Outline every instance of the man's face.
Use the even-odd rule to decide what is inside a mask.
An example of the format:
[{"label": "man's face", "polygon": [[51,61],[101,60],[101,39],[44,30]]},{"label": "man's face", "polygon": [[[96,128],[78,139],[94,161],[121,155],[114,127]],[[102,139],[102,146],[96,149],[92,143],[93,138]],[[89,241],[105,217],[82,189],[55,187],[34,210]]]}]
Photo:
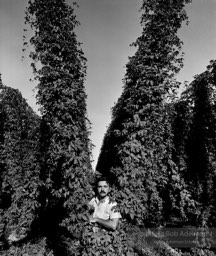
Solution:
[{"label": "man's face", "polygon": [[105,181],[99,181],[97,186],[97,190],[99,198],[101,199],[105,198],[108,194],[110,190],[109,184]]}]

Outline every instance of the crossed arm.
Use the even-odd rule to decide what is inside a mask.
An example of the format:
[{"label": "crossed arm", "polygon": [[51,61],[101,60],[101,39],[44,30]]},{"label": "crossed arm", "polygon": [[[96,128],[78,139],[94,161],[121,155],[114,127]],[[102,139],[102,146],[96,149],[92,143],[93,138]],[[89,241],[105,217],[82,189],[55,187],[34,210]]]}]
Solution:
[{"label": "crossed arm", "polygon": [[114,231],[117,227],[119,220],[119,218],[115,218],[106,220],[99,218],[95,217],[97,218],[90,217],[90,223],[97,223],[102,226],[106,228]]}]

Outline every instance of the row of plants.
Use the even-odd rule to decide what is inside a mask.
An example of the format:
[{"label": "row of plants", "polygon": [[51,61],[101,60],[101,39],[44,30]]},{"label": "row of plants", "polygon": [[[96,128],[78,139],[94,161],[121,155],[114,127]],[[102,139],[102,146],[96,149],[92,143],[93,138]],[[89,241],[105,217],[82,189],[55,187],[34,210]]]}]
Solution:
[{"label": "row of plants", "polygon": [[81,242],[84,228],[89,225],[88,201],[94,195],[90,184],[92,175],[91,158],[91,143],[89,139],[90,123],[87,116],[84,82],[86,74],[86,61],[79,42],[76,37],[75,30],[79,24],[74,13],[75,2],[71,6],[64,0],[29,0],[26,10],[25,21],[33,36],[23,43],[26,50],[31,45],[29,55],[32,60],[31,64],[37,84],[37,102],[40,108],[40,118],[28,107],[26,102],[17,91],[3,86],[1,94],[1,115],[5,118],[1,118],[1,169],[0,176],[2,196],[1,213],[1,255],[81,255],[85,248]]},{"label": "row of plants", "polygon": [[[141,228],[153,228],[166,227],[179,228],[192,226],[197,228],[201,227],[207,229],[215,227],[215,201],[216,181],[215,162],[216,158],[215,131],[216,118],[215,105],[215,60],[211,61],[205,72],[196,76],[191,84],[187,85],[181,96],[177,96],[180,84],[176,78],[183,65],[182,43],[178,36],[178,31],[181,27],[184,20],[188,24],[188,18],[184,7],[192,1],[153,1],[143,1],[141,9],[142,13],[141,18],[142,33],[132,45],[137,48],[136,53],[130,58],[126,66],[126,74],[124,78],[124,85],[122,94],[112,109],[112,119],[104,138],[96,169],[101,174],[109,177],[113,181],[113,195],[118,202],[123,216],[128,224]],[[143,244],[138,253],[143,255],[215,255],[213,243],[206,243],[205,238],[201,244],[193,244],[196,249],[177,251],[173,252],[159,243],[162,248],[159,252],[154,245]],[[127,232],[127,224],[124,232]],[[211,250],[207,250],[212,246]]]}]

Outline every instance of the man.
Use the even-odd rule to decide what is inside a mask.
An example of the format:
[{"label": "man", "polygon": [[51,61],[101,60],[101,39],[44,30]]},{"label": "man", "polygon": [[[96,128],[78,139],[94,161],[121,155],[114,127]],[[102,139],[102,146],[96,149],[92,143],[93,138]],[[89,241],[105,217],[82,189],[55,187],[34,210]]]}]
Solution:
[{"label": "man", "polygon": [[117,204],[116,202],[111,202],[109,196],[108,197],[110,190],[110,185],[106,178],[101,177],[97,182],[97,197],[95,197],[88,203],[94,208],[94,212],[90,218],[90,222],[99,224],[102,227],[113,231],[117,228],[120,217],[121,219],[121,215],[119,212],[115,211]]}]

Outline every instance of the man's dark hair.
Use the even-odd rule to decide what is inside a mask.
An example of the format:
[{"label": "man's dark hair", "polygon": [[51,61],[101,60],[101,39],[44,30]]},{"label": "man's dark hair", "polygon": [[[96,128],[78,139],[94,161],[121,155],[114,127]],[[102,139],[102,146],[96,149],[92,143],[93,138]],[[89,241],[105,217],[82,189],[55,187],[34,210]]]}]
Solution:
[{"label": "man's dark hair", "polygon": [[109,186],[111,185],[109,179],[106,177],[102,177],[104,176],[100,177],[99,177],[96,182],[96,187],[97,187],[99,182],[101,181],[105,181]]}]

